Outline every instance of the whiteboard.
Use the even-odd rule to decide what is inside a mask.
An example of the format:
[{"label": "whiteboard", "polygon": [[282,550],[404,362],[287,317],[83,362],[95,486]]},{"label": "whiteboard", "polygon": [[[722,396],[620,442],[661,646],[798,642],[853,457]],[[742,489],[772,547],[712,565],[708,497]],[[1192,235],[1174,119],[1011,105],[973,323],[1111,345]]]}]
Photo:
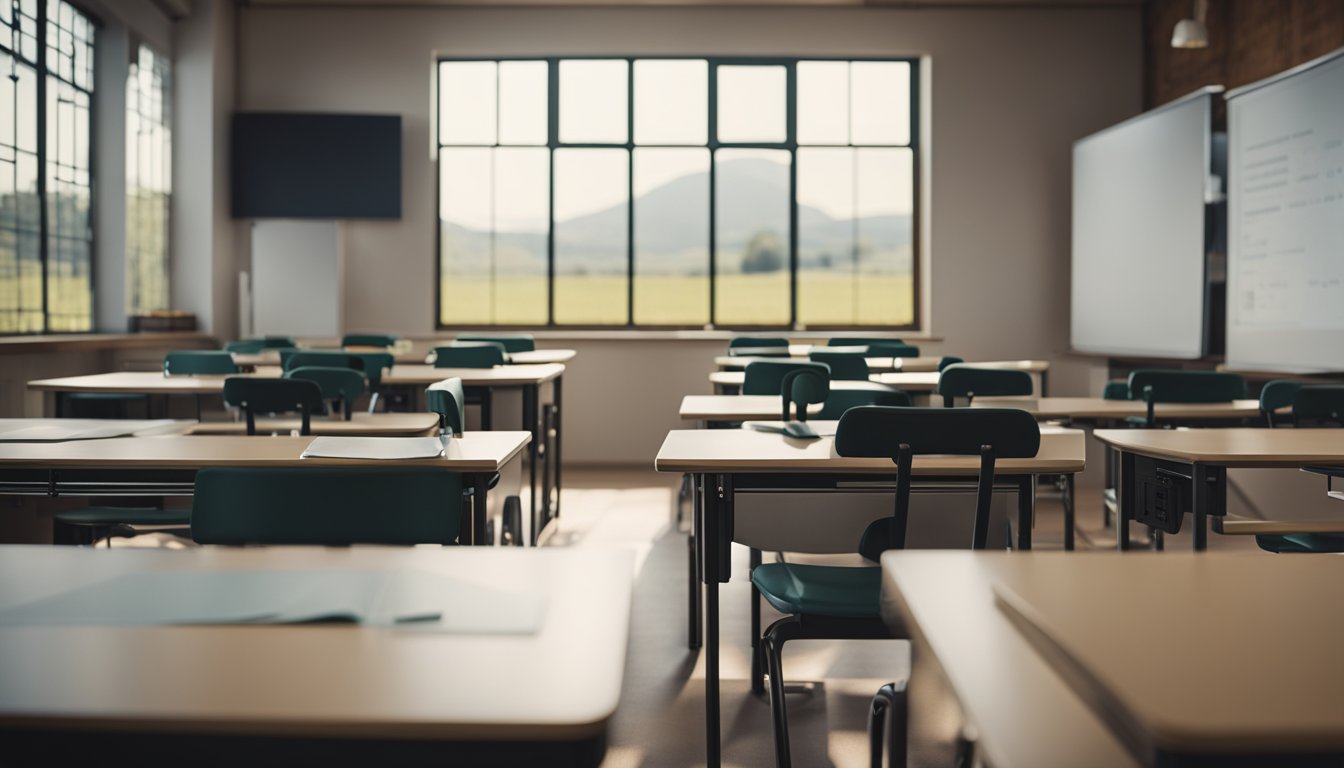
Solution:
[{"label": "whiteboard", "polygon": [[1283,74],[1229,93],[1229,228],[1227,364],[1239,369],[1305,372],[1344,371],[1344,53],[1344,49]]},{"label": "whiteboard", "polygon": [[1074,350],[1091,353],[1192,359],[1201,357],[1205,349],[1206,241],[1206,190],[1218,188],[1211,178],[1211,102],[1221,88],[1211,87],[1077,141],[1073,146],[1071,316],[1071,345]]},{"label": "whiteboard", "polygon": [[252,224],[252,262],[253,330],[256,335],[285,335],[310,338],[329,338],[342,336],[341,308],[342,288],[339,224],[334,221],[263,220]]}]

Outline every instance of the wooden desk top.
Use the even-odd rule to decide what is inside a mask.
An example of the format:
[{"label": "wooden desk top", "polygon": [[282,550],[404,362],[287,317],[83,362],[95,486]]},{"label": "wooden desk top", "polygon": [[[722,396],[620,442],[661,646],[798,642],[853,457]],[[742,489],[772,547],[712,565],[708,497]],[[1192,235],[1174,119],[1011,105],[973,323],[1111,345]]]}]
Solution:
[{"label": "wooden desk top", "polygon": [[992,589],[996,566],[1005,560],[1034,561],[1042,557],[1061,556],[1071,563],[1094,558],[1094,554],[1021,552],[1003,553],[908,551],[883,554],[882,612],[889,622],[906,628],[935,660],[954,692],[964,716],[976,727],[983,759],[1000,768],[1133,768],[1138,765],[1103,721],[1092,713],[995,605]]},{"label": "wooden desk top", "polygon": [[[432,413],[373,413],[355,412],[350,420],[325,416],[315,416],[310,419],[310,432],[316,436],[421,436],[438,434],[439,416]],[[191,427],[188,432],[193,435],[246,435],[246,422],[202,422]],[[265,434],[273,433],[286,434],[298,431],[301,427],[301,418],[257,418],[256,423],[258,432]]]},{"label": "wooden desk top", "polygon": [[0,355],[13,354],[33,354],[93,350],[148,348],[165,348],[192,349],[218,347],[218,342],[208,334],[194,331],[176,331],[172,332],[148,332],[117,334],[39,334],[15,336],[0,336]]},{"label": "wooden desk top", "polygon": [[[177,376],[166,376],[157,371],[144,372],[116,372],[28,381],[28,388],[40,391],[140,394],[172,394],[217,395],[222,392],[225,375]],[[278,376],[278,369],[271,375]],[[248,374],[230,374],[235,376]]]},{"label": "wooden desk top", "polygon": [[597,549],[429,548],[205,548],[177,551],[3,545],[0,549],[0,609],[122,574],[150,570],[374,569],[426,571],[511,592],[543,594],[547,602],[542,628],[534,635],[475,635],[350,626],[0,626],[0,725],[297,736],[453,739],[578,739],[598,734],[617,707],[625,665],[633,566],[629,552]]},{"label": "wooden desk top", "polygon": [[405,461],[330,459],[301,459],[302,452],[314,438],[285,436],[182,436],[114,438],[99,440],[36,444],[24,443],[0,443],[0,468],[81,469],[85,468],[142,469],[196,469],[208,467],[382,467],[425,466],[465,472],[497,472],[530,442],[530,433],[523,431],[475,431],[449,441],[443,457]]},{"label": "wooden desk top", "polygon": [[73,419],[51,418],[0,418],[0,441],[27,442],[38,442],[97,439],[128,436],[148,436],[186,433],[198,423],[194,420],[170,420]]},{"label": "wooden desk top", "polygon": [[1197,462],[1226,467],[1298,467],[1308,465],[1344,465],[1344,430],[1333,428],[1310,429],[1306,428],[1218,428],[1220,429],[1132,430],[1097,430],[1093,433],[1097,439],[1118,449],[1152,457],[1187,462]]},{"label": "wooden desk top", "polygon": [[[865,358],[871,372],[881,372],[900,371],[905,372],[923,372],[936,371],[941,358],[937,357],[919,356],[921,357],[871,357]],[[750,362],[787,360],[798,362],[805,362],[809,360],[808,355],[785,358],[773,357],[733,356],[725,355],[714,358],[715,365],[721,370],[743,370]]]},{"label": "wooden desk top", "polygon": [[[1132,417],[1145,417],[1147,412],[1145,402],[1133,400],[1109,400],[1098,397],[1053,397],[1021,398],[977,397],[972,402],[972,407],[1009,407],[1027,410],[1040,419],[1121,420]],[[1190,419],[1224,419],[1251,418],[1259,415],[1259,404],[1257,400],[1246,399],[1222,403],[1159,403],[1154,407],[1157,420]]]},{"label": "wooden desk top", "polygon": [[992,573],[1001,608],[1052,667],[1139,757],[1157,751],[1214,754],[1344,750],[1344,688],[1340,684],[1340,649],[1344,644],[1344,613],[1331,609],[1344,587],[1344,560],[1336,557],[1294,557],[1257,554],[1166,553],[1151,554],[1090,553],[1082,557],[1002,558],[982,567]]},{"label": "wooden desk top", "polygon": [[[939,374],[935,372],[920,372],[910,373],[895,372],[891,373],[881,373],[870,375],[870,381],[895,387],[908,392],[930,392],[936,389]],[[709,383],[719,386],[741,387],[745,379],[745,371],[716,371],[709,374]],[[842,382],[832,382],[832,387]]]},{"label": "wooden desk top", "polygon": [[[782,402],[780,396],[759,395],[688,395],[683,398],[679,412],[681,420],[688,421],[730,422],[757,419],[777,419],[782,413]],[[809,415],[819,413],[822,409],[823,405],[819,403],[808,406]]]},{"label": "wooden desk top", "polygon": [[565,365],[557,363],[548,364],[508,365],[487,369],[439,368],[429,365],[396,365],[382,377],[382,385],[411,385],[426,386],[448,378],[457,377],[462,379],[464,386],[526,386],[550,382],[564,374]]},{"label": "wooden desk top", "polygon": [[[887,459],[840,457],[835,453],[831,436],[807,441],[788,438],[782,435],[744,429],[740,430],[674,430],[669,432],[657,455],[654,469],[664,472],[797,472],[820,473],[869,472],[896,473],[895,463]],[[1003,474],[1076,473],[1085,468],[1084,432],[1078,430],[1047,426],[1041,428],[1041,448],[1036,457],[1028,459],[1004,459],[996,462],[996,470]],[[974,456],[915,456],[913,470],[916,475],[977,475],[980,460]]]}]

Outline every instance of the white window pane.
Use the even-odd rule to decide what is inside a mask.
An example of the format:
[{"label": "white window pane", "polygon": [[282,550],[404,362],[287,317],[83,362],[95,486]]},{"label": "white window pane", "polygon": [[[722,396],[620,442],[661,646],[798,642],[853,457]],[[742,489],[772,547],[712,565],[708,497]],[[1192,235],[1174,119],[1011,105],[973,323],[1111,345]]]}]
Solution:
[{"label": "white window pane", "polygon": [[910,139],[910,66],[904,62],[852,62],[851,67],[851,139],[854,144],[908,144]]},{"label": "white window pane", "polygon": [[627,283],[628,279],[629,153],[622,149],[560,149],[554,153],[555,224],[553,233],[555,253],[554,317],[557,323],[580,325],[625,325],[628,317]]},{"label": "white window pane", "polygon": [[715,152],[716,232],[715,322],[727,325],[784,325],[790,320],[789,260],[790,256],[789,197],[789,152],[778,150],[725,149]]},{"label": "white window pane", "polygon": [[709,321],[709,151],[703,148],[655,148],[634,150],[634,256],[635,262],[634,321],[642,325],[703,325]]},{"label": "white window pane", "polygon": [[489,324],[493,317],[491,283],[492,263],[492,210],[493,188],[492,149],[444,149],[440,151],[440,322],[447,324]]},{"label": "white window pane", "polygon": [[440,151],[440,218],[445,222],[488,234],[492,227],[493,218],[491,209],[493,194],[492,154],[489,149],[455,149],[447,148]]},{"label": "white window pane", "polygon": [[564,60],[559,63],[559,85],[560,113],[559,140],[565,143],[626,143],[628,134],[628,63],[622,60]]},{"label": "white window pane", "polygon": [[440,144],[495,144],[497,135],[496,126],[497,65],[493,62],[441,62],[439,68],[439,89],[440,99],[439,128]]},{"label": "white window pane", "polygon": [[700,60],[641,60],[634,63],[635,89],[635,142],[642,144],[705,144],[707,137],[707,62]]},{"label": "white window pane", "polygon": [[801,144],[846,144],[849,140],[849,62],[799,62],[797,66],[797,141]]},{"label": "white window pane", "polygon": [[550,156],[546,148],[501,148],[495,150],[494,185],[493,300],[492,323],[504,325],[544,324],[547,320],[547,235],[549,223]]},{"label": "white window pane", "polygon": [[855,301],[853,322],[857,324],[909,325],[914,322],[913,294],[913,194],[914,190],[913,153],[907,149],[858,149],[856,162],[857,218],[856,267],[859,278]]},{"label": "white window pane", "polygon": [[780,66],[721,66],[717,68],[718,138],[719,142],[783,142],[787,138],[786,115],[786,70]]},{"label": "white window pane", "polygon": [[499,67],[499,144],[541,145],[547,143],[548,115],[548,68],[546,62],[528,61],[524,62],[500,62]]}]

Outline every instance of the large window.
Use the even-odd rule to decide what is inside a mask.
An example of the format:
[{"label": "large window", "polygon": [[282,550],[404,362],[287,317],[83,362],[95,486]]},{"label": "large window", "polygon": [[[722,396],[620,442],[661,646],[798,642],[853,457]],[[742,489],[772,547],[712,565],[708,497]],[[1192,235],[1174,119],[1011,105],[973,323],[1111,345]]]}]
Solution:
[{"label": "large window", "polygon": [[141,44],[136,60],[130,64],[127,83],[126,133],[127,225],[126,259],[127,277],[127,305],[130,315],[140,315],[169,308],[168,258],[169,214],[171,186],[170,61]]},{"label": "large window", "polygon": [[63,0],[20,0],[0,3],[0,153],[0,333],[87,330],[91,329],[92,263],[90,129],[90,109],[93,85],[93,23]]},{"label": "large window", "polygon": [[442,326],[716,327],[913,328],[917,314],[917,63],[909,60],[715,59],[638,59],[441,60],[438,73],[439,247],[438,323]]}]

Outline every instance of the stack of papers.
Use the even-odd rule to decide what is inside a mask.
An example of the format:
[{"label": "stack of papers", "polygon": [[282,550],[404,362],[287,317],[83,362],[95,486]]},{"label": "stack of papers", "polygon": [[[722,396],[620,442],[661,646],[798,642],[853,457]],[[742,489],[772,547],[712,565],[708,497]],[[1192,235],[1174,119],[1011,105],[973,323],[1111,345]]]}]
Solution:
[{"label": "stack of papers", "polygon": [[313,439],[303,452],[300,458],[327,458],[373,460],[402,460],[436,458],[444,453],[445,443],[438,437],[346,437],[321,436]]}]

